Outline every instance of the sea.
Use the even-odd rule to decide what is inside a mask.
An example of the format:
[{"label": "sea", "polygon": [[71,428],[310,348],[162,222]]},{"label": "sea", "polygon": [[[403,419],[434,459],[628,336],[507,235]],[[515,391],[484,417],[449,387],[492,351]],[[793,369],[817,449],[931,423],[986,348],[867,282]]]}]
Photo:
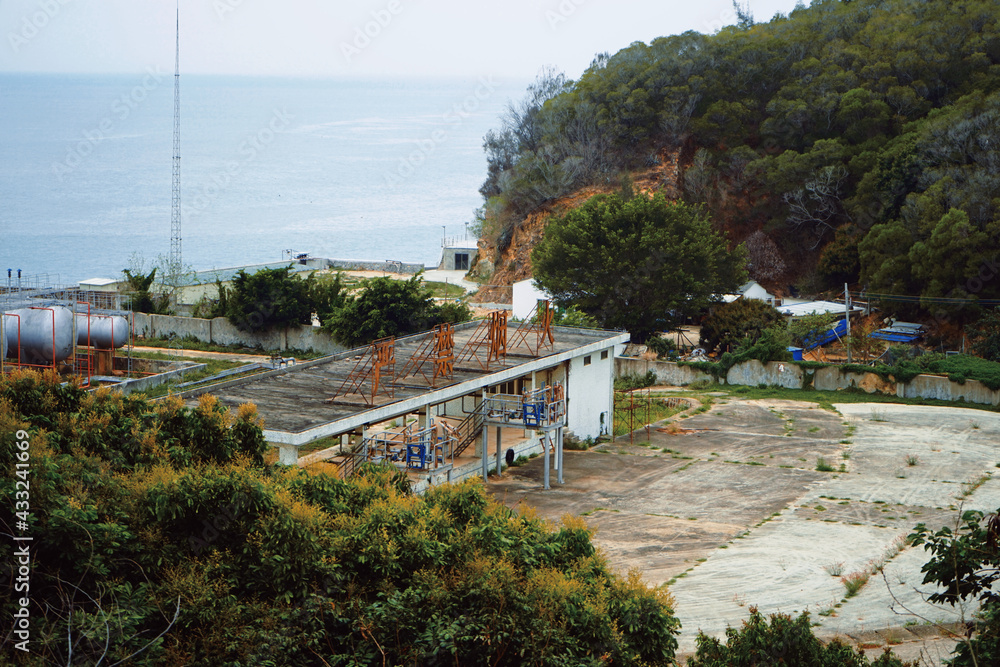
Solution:
[{"label": "sea", "polygon": [[[180,119],[182,262],[187,269],[202,270],[284,260],[290,253],[344,259],[438,263],[443,237],[463,238],[482,200],[478,192],[487,172],[482,139],[511,100],[522,97],[528,81],[499,80],[494,77],[439,79],[305,79],[180,75]],[[62,286],[97,277],[117,278],[125,267],[149,269],[168,258],[171,245],[174,98],[174,72],[152,69],[129,75],[0,74],[0,283],[6,283],[6,268]]]}]

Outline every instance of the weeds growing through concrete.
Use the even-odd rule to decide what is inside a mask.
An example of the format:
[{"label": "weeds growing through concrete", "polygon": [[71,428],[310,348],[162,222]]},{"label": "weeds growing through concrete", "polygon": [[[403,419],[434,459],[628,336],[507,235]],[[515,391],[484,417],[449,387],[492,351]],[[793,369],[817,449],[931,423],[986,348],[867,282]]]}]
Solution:
[{"label": "weeds growing through concrete", "polygon": [[906,457],[906,461],[907,465],[911,467],[919,465],[920,461],[919,456],[911,454]]},{"label": "weeds growing through concrete", "polygon": [[831,465],[822,457],[818,457],[817,460],[816,470],[822,472],[834,472],[835,468]]},{"label": "weeds growing through concrete", "polygon": [[886,416],[886,410],[877,408],[871,408],[871,421],[879,422],[883,422],[887,421]]}]

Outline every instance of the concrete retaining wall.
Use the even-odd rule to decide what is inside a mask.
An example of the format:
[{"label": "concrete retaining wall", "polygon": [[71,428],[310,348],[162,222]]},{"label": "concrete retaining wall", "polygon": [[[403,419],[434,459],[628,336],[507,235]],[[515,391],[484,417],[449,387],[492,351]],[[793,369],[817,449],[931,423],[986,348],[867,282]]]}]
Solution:
[{"label": "concrete retaining wall", "polygon": [[390,261],[348,260],[326,259],[326,263],[329,268],[350,271],[373,271],[391,273],[415,274],[427,268],[422,264]]},{"label": "concrete retaining wall", "polygon": [[[860,389],[868,393],[877,393],[905,398],[921,398],[948,401],[965,401],[979,404],[1000,405],[1000,390],[991,390],[978,381],[968,379],[963,385],[940,376],[919,375],[907,383],[884,380],[875,373],[844,372],[838,367],[833,366],[812,370],[785,362],[772,362],[764,364],[756,359],[732,366],[723,384],[748,386],[771,385],[792,389],[811,387],[824,391],[835,391],[851,388]],[[615,357],[615,378],[630,374],[644,375],[649,371],[654,371],[658,383],[675,386],[683,386],[700,381],[714,381],[712,375],[672,362],[650,361],[633,358]]]},{"label": "concrete retaining wall", "polygon": [[302,350],[310,350],[326,354],[334,354],[346,351],[345,347],[337,343],[327,334],[317,327],[302,326],[273,331],[262,334],[253,334],[239,330],[225,318],[203,319],[174,316],[134,313],[133,318],[134,331],[137,336],[156,337],[167,337],[173,335],[179,338],[190,336],[202,342],[224,345],[241,345],[249,347],[259,347],[266,350],[283,350],[291,348]]},{"label": "concrete retaining wall", "polygon": [[189,363],[185,367],[141,378],[130,379],[111,386],[112,390],[127,394],[145,391],[165,383],[168,381],[182,378],[185,374],[206,368],[206,364]]}]

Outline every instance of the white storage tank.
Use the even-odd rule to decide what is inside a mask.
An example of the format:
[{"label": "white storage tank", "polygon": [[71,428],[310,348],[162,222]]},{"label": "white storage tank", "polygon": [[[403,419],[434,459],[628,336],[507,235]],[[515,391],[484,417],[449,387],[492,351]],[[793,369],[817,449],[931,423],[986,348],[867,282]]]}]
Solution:
[{"label": "white storage tank", "polygon": [[[102,349],[117,349],[123,347],[128,341],[129,335],[129,325],[127,320],[120,316],[89,315],[77,313],[76,317],[77,337],[77,344],[83,346],[89,346]],[[88,318],[89,320],[89,333],[88,330]]]},{"label": "white storage tank", "polygon": [[48,365],[66,360],[73,354],[73,313],[69,308],[58,306],[42,308],[26,308],[9,311],[4,314],[4,325],[8,357],[18,358],[18,343],[20,339],[20,362],[25,364]]}]

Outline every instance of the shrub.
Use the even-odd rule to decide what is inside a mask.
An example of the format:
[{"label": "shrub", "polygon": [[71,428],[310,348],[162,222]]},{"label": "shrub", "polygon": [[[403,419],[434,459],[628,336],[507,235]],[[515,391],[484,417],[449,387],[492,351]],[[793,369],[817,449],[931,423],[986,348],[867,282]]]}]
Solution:
[{"label": "shrub", "polygon": [[722,304],[715,307],[710,315],[706,317],[702,324],[700,342],[705,349],[711,351],[717,348],[729,352],[747,343],[753,344],[768,330],[778,325],[784,326],[784,317],[771,305],[759,300],[743,298],[728,304]]},{"label": "shrub", "polygon": [[642,375],[635,373],[627,374],[618,378],[614,382],[614,388],[618,391],[628,391],[650,387],[657,384],[657,375],[651,370]]},{"label": "shrub", "polygon": [[696,655],[688,660],[687,667],[754,667],[760,665],[793,665],[797,667],[868,667],[874,665],[881,667],[907,667],[910,663],[904,663],[888,651],[872,664],[861,652],[835,639],[825,645],[812,634],[808,612],[793,619],[787,614],[772,614],[769,621],[754,607],[750,607],[750,617],[739,630],[731,627],[726,629],[726,643],[698,632]]}]

